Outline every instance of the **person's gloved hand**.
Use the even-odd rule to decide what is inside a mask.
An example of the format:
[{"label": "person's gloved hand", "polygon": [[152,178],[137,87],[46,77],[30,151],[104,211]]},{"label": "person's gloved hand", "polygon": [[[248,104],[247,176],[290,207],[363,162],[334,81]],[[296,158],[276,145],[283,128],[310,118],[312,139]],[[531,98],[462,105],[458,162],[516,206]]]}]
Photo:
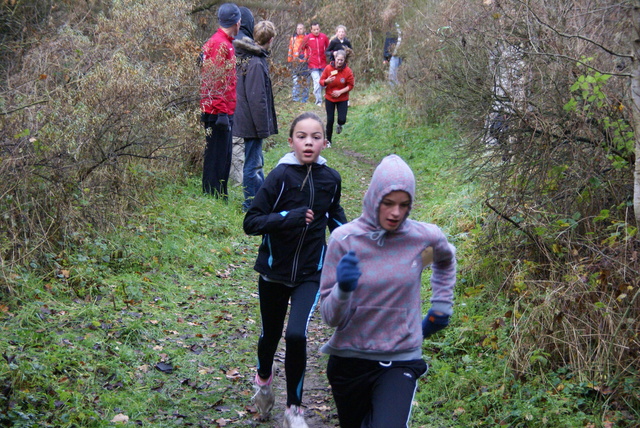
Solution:
[{"label": "person's gloved hand", "polygon": [[350,251],[342,257],[337,266],[337,277],[338,285],[342,291],[349,292],[356,290],[358,280],[362,273],[361,272],[358,266],[359,260],[354,251]]},{"label": "person's gloved hand", "polygon": [[443,329],[449,325],[450,316],[443,314],[438,315],[431,308],[425,317],[422,322],[423,338],[426,338],[439,331]]},{"label": "person's gloved hand", "polygon": [[228,129],[229,127],[229,122],[228,115],[223,113],[221,113],[217,115],[217,119],[215,123],[215,127],[219,129]]}]

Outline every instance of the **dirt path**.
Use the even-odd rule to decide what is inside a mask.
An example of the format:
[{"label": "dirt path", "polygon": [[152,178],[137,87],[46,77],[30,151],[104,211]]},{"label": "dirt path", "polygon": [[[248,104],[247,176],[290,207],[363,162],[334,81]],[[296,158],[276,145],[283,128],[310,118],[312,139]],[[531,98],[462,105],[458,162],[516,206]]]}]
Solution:
[{"label": "dirt path", "polygon": [[[326,368],[327,356],[319,351],[323,343],[327,342],[332,333],[331,329],[324,326],[317,310],[313,314],[309,329],[307,368],[305,378],[303,401],[303,406],[305,410],[305,418],[310,428],[334,428],[339,426],[335,407],[326,375]],[[256,422],[256,427],[282,427],[283,414],[286,402],[284,363],[284,340],[282,340],[275,358],[276,366],[276,374],[274,380],[274,386],[276,397],[276,401],[271,419],[262,423]]]}]

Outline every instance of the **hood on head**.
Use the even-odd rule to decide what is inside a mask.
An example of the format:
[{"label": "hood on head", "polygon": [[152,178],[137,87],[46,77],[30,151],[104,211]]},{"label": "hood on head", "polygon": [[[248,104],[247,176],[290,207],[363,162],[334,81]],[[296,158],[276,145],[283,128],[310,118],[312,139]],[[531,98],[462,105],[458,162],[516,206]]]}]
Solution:
[{"label": "hood on head", "polygon": [[[383,159],[374,171],[371,181],[363,201],[363,207],[362,218],[371,227],[375,229],[380,229],[378,213],[380,204],[384,196],[394,191],[406,191],[410,196],[412,205],[415,198],[415,177],[409,165],[400,157],[396,155],[389,155]],[[410,213],[411,208],[407,211],[407,215],[398,228],[400,230]]]},{"label": "hood on head", "polygon": [[255,24],[254,17],[251,11],[246,7],[243,6],[239,7],[241,16],[241,25],[236,39],[241,39],[245,37],[248,37],[253,40],[254,37],[253,32]]}]

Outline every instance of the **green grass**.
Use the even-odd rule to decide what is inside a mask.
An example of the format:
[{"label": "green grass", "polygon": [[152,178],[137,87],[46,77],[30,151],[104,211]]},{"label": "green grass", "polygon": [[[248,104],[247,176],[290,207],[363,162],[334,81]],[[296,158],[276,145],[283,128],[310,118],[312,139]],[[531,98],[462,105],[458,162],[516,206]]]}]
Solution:
[{"label": "green grass", "polygon": [[[228,204],[202,195],[199,176],[188,176],[166,184],[153,203],[129,217],[126,227],[52,257],[47,267],[25,268],[5,280],[16,293],[5,298],[0,307],[0,351],[5,358],[0,363],[0,425],[20,427],[106,427],[117,414],[127,415],[131,424],[159,427],[186,426],[256,426],[247,404],[252,393],[250,383],[255,365],[255,343],[260,330],[254,262],[259,239],[242,233],[241,190],[233,186]],[[432,369],[421,379],[415,402],[412,427],[461,427],[484,426],[534,427],[603,426],[604,421],[620,421],[619,415],[604,410],[602,399],[571,379],[571,373],[532,373],[526,378],[514,378],[507,365],[511,331],[510,304],[499,292],[502,281],[498,265],[478,243],[483,215],[473,183],[467,180],[455,156],[459,137],[448,126],[419,126],[397,101],[384,96],[385,87],[373,87],[355,96],[345,130],[323,156],[343,176],[343,204],[350,220],[359,215],[363,195],[376,163],[385,155],[397,152],[413,167],[419,190],[411,217],[440,225],[458,249],[459,267],[455,313],[450,327],[424,343],[424,354]],[[284,105],[280,110],[280,134],[270,139],[265,156],[266,173],[288,149],[286,139],[289,124],[300,105]],[[425,273],[424,307],[426,311],[429,295]]]}]

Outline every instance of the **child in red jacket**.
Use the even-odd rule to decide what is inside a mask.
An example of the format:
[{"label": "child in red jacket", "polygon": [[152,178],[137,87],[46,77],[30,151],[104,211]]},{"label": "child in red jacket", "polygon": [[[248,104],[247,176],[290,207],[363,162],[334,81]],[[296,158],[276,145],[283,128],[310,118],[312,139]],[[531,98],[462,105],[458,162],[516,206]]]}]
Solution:
[{"label": "child in red jacket", "polygon": [[342,127],[346,122],[347,118],[349,93],[354,87],[354,76],[352,71],[346,63],[347,56],[345,50],[339,50],[334,52],[334,56],[335,60],[325,68],[320,78],[320,85],[325,87],[325,103],[327,118],[327,133],[326,137],[329,145],[331,143],[333,131],[333,126],[335,118],[335,111],[337,108],[338,114],[338,124],[336,130],[337,134],[341,133]]}]

